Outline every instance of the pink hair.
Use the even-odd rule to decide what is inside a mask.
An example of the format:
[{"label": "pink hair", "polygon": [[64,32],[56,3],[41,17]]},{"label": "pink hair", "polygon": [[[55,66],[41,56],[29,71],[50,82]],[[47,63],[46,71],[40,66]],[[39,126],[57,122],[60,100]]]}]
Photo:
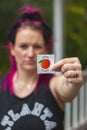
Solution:
[{"label": "pink hair", "polygon": [[[14,93],[14,89],[13,89],[13,82],[12,82],[14,74],[16,72],[17,69],[16,62],[15,62],[15,58],[11,54],[10,52],[11,43],[8,44],[7,48],[9,53],[9,59],[10,59],[11,66],[10,66],[10,72],[6,75],[5,81],[4,81],[4,84],[3,84],[4,89],[6,90],[8,86],[10,88],[10,91],[11,93]],[[9,86],[10,86],[10,87]]]},{"label": "pink hair", "polygon": [[27,13],[31,14],[29,13],[35,13],[40,19],[40,20],[44,22],[44,18],[42,16],[42,14],[41,14],[39,9],[37,8],[35,8],[31,9],[33,8],[28,5],[27,5],[25,6],[24,6],[21,8],[20,9],[21,14]]}]

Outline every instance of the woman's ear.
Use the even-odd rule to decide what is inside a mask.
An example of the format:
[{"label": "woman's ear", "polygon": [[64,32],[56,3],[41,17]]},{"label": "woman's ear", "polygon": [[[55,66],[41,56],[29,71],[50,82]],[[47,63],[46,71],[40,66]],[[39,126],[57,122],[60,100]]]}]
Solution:
[{"label": "woman's ear", "polygon": [[9,48],[10,46],[10,52],[13,57],[15,55],[14,50],[14,46],[11,42]]}]

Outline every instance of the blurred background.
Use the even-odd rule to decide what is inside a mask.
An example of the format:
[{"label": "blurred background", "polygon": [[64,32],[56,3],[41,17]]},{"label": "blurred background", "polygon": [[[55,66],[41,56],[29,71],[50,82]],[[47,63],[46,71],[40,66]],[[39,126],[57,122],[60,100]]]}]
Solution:
[{"label": "blurred background", "polygon": [[[65,0],[64,3],[64,24],[65,31],[64,32],[65,37],[64,42],[64,57],[70,57],[75,56],[79,57],[83,67],[83,69],[87,69],[87,35],[87,0],[81,1],[83,0]],[[14,1],[10,0],[9,1],[5,0],[0,0],[0,76],[1,76],[9,70],[9,62],[6,49],[5,47],[7,44],[8,43],[8,39],[7,34],[8,30],[16,18],[18,13],[17,11],[21,6],[25,4],[29,4],[32,6],[39,7],[42,11],[46,20],[46,21],[51,28],[53,29],[53,12],[54,8],[53,4],[54,0],[17,0]]]}]

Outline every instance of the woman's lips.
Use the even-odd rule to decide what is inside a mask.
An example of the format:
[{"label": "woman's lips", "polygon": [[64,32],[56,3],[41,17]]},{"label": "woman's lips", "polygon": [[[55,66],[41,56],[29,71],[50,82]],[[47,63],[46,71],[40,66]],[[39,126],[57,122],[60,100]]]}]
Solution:
[{"label": "woman's lips", "polygon": [[35,64],[35,61],[31,60],[27,61],[26,60],[26,64]]}]

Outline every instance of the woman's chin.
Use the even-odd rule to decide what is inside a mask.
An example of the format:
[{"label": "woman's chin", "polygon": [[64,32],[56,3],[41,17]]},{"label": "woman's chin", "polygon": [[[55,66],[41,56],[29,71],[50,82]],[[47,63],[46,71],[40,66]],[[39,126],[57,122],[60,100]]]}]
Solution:
[{"label": "woman's chin", "polygon": [[30,66],[32,67],[26,67],[25,70],[28,71],[33,71],[37,70],[36,67]]}]

